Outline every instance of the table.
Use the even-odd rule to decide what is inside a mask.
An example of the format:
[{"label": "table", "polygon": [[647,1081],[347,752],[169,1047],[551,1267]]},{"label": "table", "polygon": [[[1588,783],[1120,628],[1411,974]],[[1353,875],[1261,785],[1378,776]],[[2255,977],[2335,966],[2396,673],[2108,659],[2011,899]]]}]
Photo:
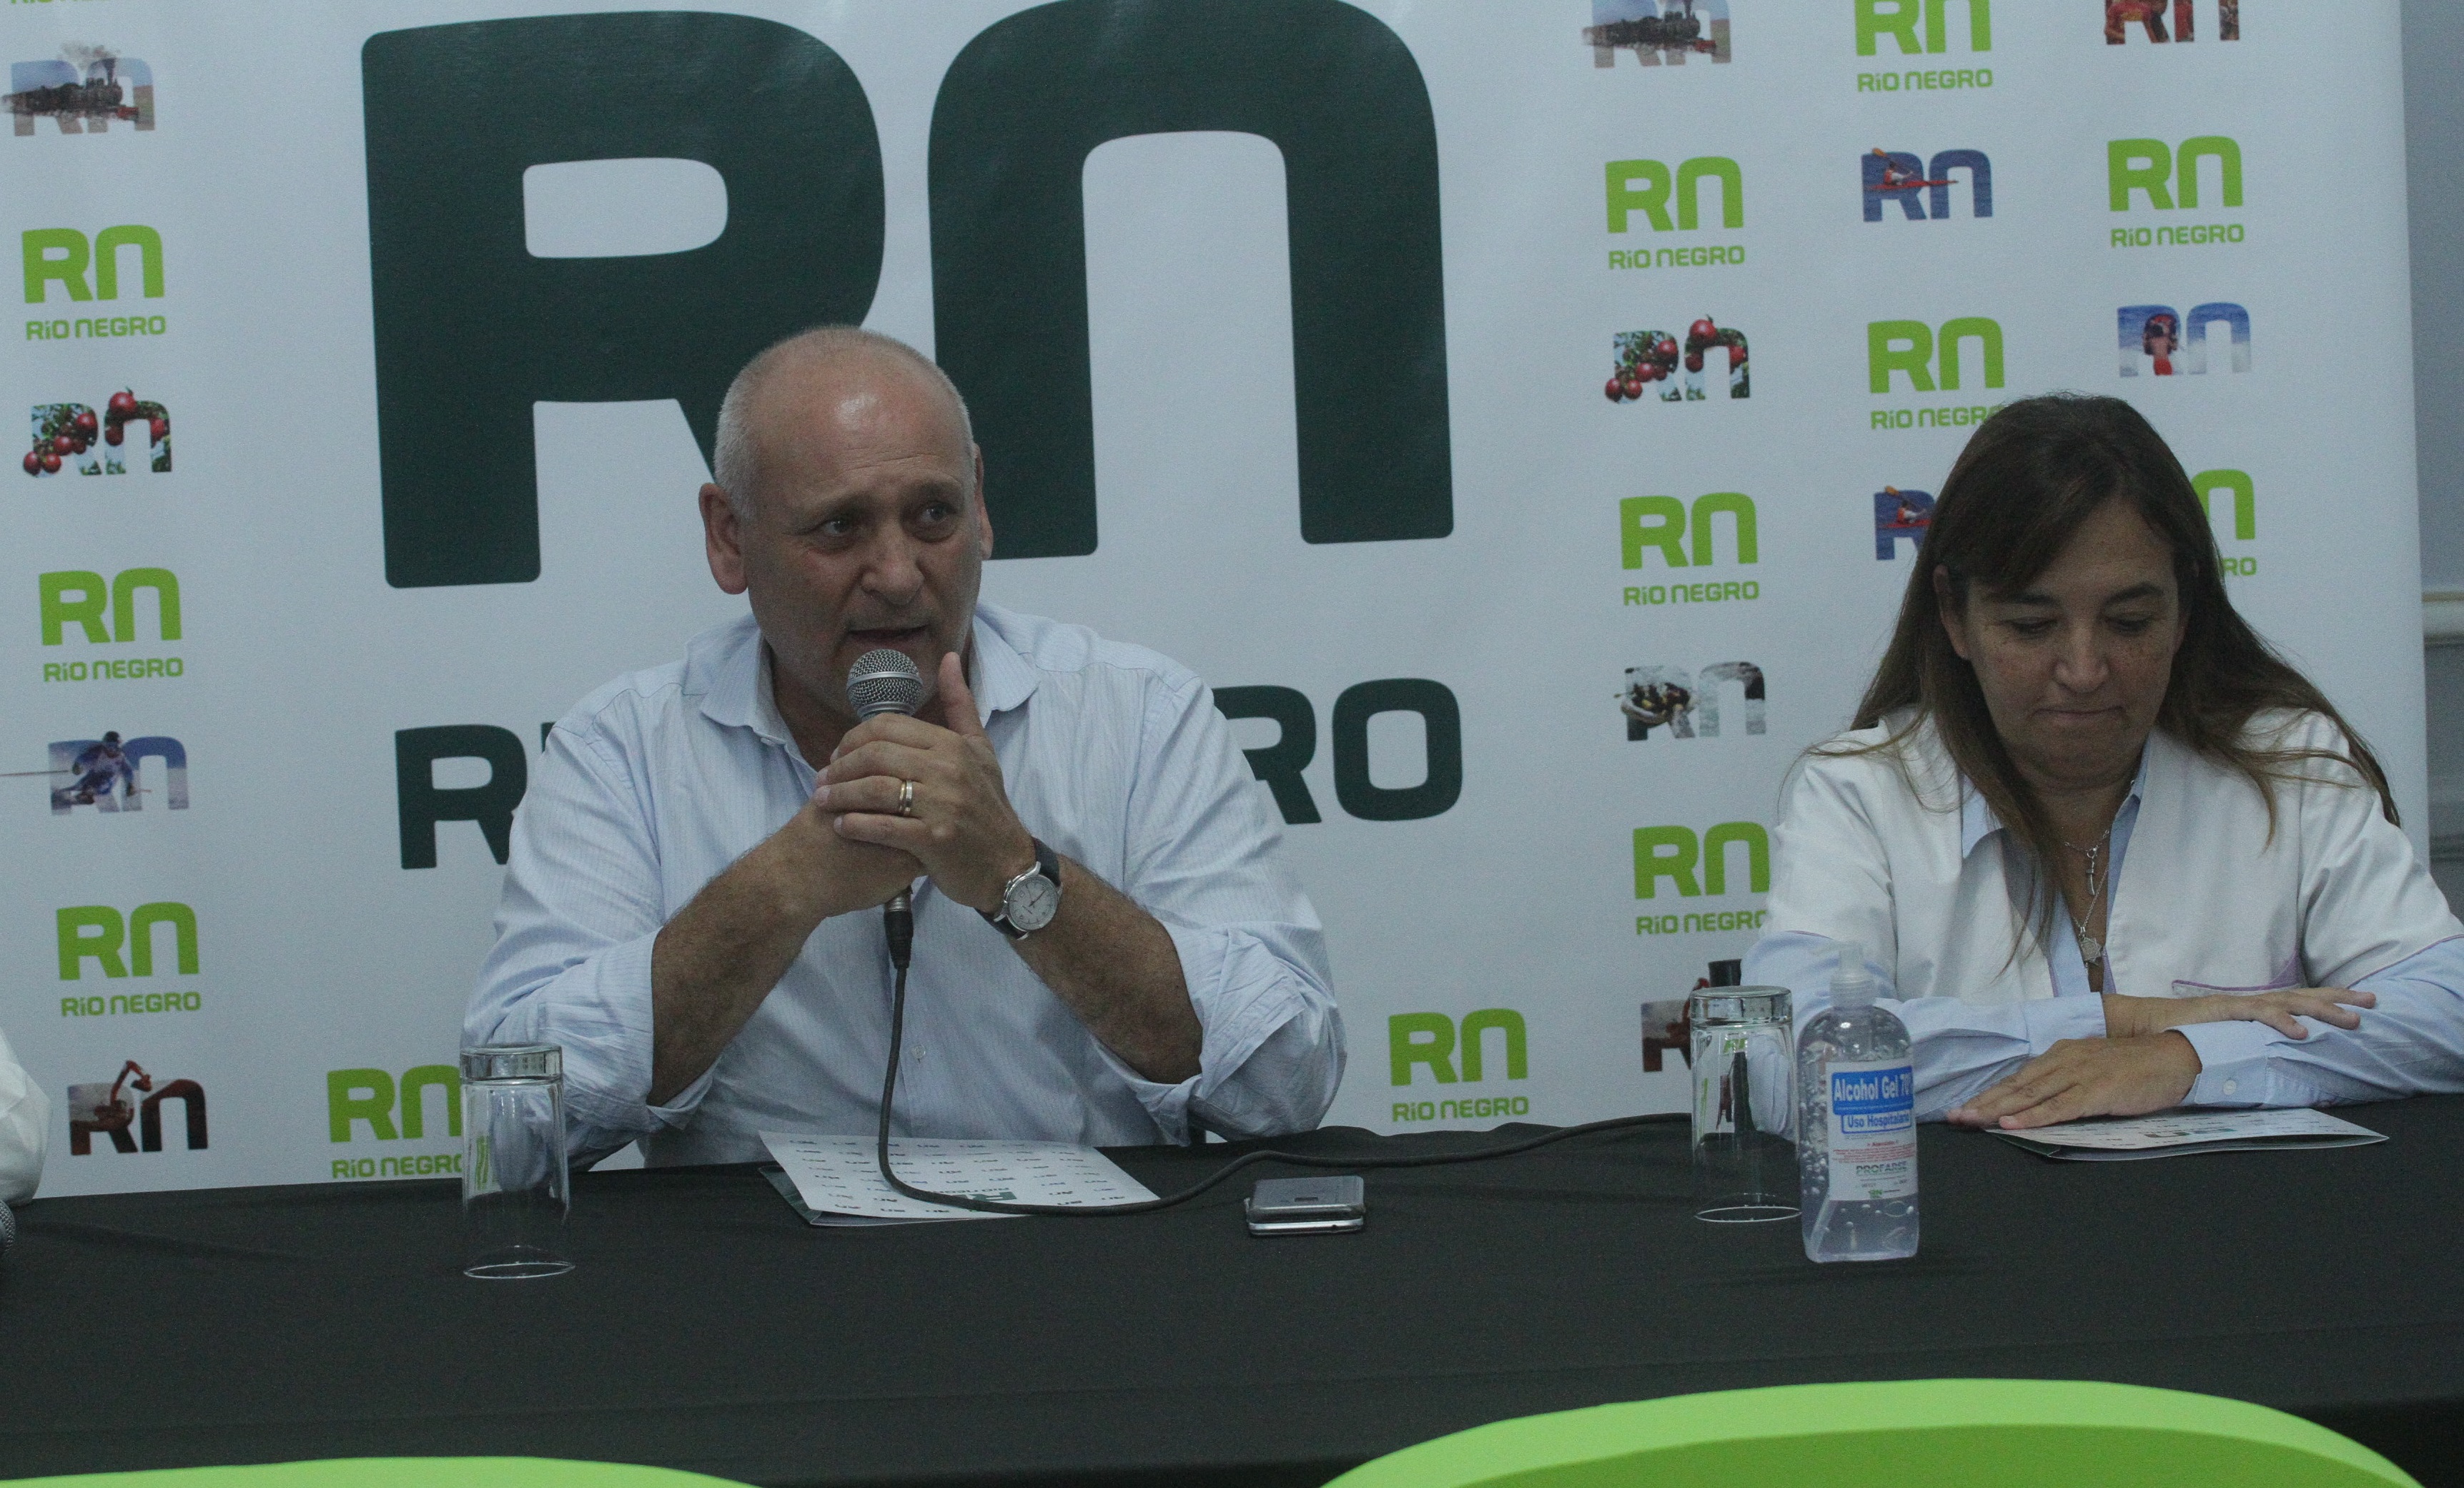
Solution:
[{"label": "table", "polygon": [[[530,1454],[661,1463],[759,1483],[1016,1482],[1311,1484],[1386,1450],[1487,1420],[1615,1400],[1777,1383],[1956,1375],[2096,1378],[2208,1391],[2295,1410],[2370,1444],[2431,1483],[2464,1483],[2464,1210],[2456,1191],[2464,1097],[2360,1107],[2349,1114],[2393,1139],[2371,1147],[2098,1165],[2048,1163],[1976,1132],[1923,1132],[1924,1245],[1913,1262],[1813,1267],[1793,1225],[1710,1227],[1689,1217],[1683,1122],[1581,1139],[1493,1164],[1370,1173],[1371,1226],[1362,1234],[1253,1239],[1239,1220],[1246,1175],[1176,1211],[1116,1220],[1008,1219],[869,1230],[807,1229],[750,1166],[581,1175],[572,1218],[576,1272],[552,1281],[477,1283],[455,1272],[456,1190],[451,1182],[370,1183],[36,1200],[0,1277],[0,1476],[376,1454]],[[1290,1143],[1342,1156],[1474,1146],[1485,1138],[1327,1130]],[[1114,1157],[1158,1191],[1177,1188],[1242,1147],[1119,1150]]]}]

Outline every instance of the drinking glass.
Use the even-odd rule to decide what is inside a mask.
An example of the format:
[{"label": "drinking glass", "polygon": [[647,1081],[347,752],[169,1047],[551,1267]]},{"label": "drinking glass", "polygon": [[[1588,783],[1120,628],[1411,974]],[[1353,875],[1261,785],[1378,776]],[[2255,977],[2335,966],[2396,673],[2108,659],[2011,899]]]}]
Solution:
[{"label": "drinking glass", "polygon": [[1727,986],[1698,989],[1689,1000],[1690,1055],[1693,1093],[1691,1144],[1698,1219],[1727,1223],[1793,1219],[1798,1213],[1798,1173],[1792,1129],[1793,1115],[1793,1063],[1790,992],[1784,988]]},{"label": "drinking glass", "polygon": [[564,1229],[570,1194],[565,1144],[561,1046],[540,1044],[472,1047],[461,1051],[461,1094],[464,1121],[463,1205],[466,1276],[483,1279],[518,1279],[558,1276],[574,1268],[564,1253]]}]

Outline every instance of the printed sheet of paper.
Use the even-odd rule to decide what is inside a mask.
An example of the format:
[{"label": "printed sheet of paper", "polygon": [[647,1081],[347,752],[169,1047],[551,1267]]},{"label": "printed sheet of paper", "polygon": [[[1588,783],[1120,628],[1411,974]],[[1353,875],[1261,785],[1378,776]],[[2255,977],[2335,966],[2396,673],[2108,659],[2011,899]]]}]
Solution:
[{"label": "printed sheet of paper", "polygon": [[2387,1140],[2384,1135],[2316,1109],[2236,1111],[2175,1111],[2142,1117],[2082,1121],[2023,1131],[1995,1133],[2024,1147],[2049,1157],[2092,1161],[2121,1161],[2156,1158],[2209,1151],[2333,1147],[2366,1144]]},{"label": "printed sheet of paper", "polygon": [[[893,1139],[890,1144],[892,1166],[902,1180],[922,1188],[988,1200],[1040,1205],[1096,1206],[1149,1200],[1155,1195],[1093,1148],[1055,1143],[941,1139]],[[826,1222],[832,1217],[876,1222],[1011,1217],[919,1202],[891,1189],[877,1171],[874,1139],[763,1131],[761,1137],[807,1207]]]}]

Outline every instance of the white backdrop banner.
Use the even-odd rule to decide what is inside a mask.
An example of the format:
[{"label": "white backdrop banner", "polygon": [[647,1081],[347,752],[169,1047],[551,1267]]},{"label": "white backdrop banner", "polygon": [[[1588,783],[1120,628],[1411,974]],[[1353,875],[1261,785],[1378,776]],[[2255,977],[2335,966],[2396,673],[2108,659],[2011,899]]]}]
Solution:
[{"label": "white backdrop banner", "polygon": [[48,1193],[416,1175],[455,1170],[452,1056],[542,722],[737,609],[707,576],[693,509],[721,390],[751,351],[808,323],[858,321],[934,351],[974,405],[1000,544],[986,595],[1165,651],[1216,686],[1327,923],[1353,1058],[1331,1120],[1393,1131],[1681,1109],[1686,1078],[1640,1013],[1749,944],[1761,914],[1778,783],[1800,749],[1842,725],[1876,658],[1940,481],[1977,417],[2012,397],[2062,387],[2131,397],[2199,477],[2240,603],[2379,746],[2414,823],[2425,800],[2397,7],[2224,0],[791,0],[649,12],[466,0],[380,0],[245,13],[157,0],[56,0],[0,14],[11,78],[0,167],[26,301],[4,366],[31,439],[8,499],[0,633],[0,911],[10,928],[0,1020],[55,1107]]}]

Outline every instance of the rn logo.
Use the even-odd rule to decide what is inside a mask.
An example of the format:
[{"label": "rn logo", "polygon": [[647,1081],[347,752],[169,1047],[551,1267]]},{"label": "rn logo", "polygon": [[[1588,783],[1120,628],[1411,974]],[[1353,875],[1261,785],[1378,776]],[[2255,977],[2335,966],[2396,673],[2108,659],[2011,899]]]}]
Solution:
[{"label": "rn logo", "polygon": [[120,251],[133,247],[139,254],[140,283],[144,299],[162,298],[165,293],[164,246],[155,229],[138,224],[105,228],[92,239],[75,228],[28,229],[21,233],[25,300],[28,304],[45,304],[55,282],[63,289],[69,301],[113,300],[121,298]]},{"label": "rn logo", "polygon": [[140,133],[156,128],[155,90],[150,67],[143,59],[116,55],[106,48],[72,44],[62,47],[62,58],[11,63],[11,91],[1,101],[12,116],[16,137],[33,136],[38,120],[51,118],[62,135],[106,133],[113,122],[128,122]]},{"label": "rn logo", "polygon": [[1702,668],[1698,689],[1696,675],[1680,666],[1650,665],[1626,669],[1617,700],[1629,743],[1649,740],[1653,728],[1666,726],[1672,739],[1717,738],[1720,734],[1720,696],[1723,688],[1733,684],[1740,692],[1744,733],[1758,736],[1766,732],[1766,679],[1762,669],[1752,662],[1718,662]]},{"label": "rn logo", "polygon": [[[510,730],[485,723],[411,728],[396,732],[398,818],[402,867],[407,870],[437,867],[437,826],[444,821],[476,822],[497,864],[508,861],[512,819],[527,788],[527,760],[521,737]],[[445,761],[478,761],[488,767],[487,779],[473,786],[441,787],[435,783],[436,764]]]},{"label": "rn logo", "polygon": [[[1758,526],[1753,500],[1740,492],[1710,493],[1695,500],[1690,508],[1674,497],[1655,495],[1621,499],[1618,504],[1622,566],[1629,571],[1645,568],[1644,553],[1656,550],[1669,569],[1710,567],[1717,560],[1717,517],[1729,516],[1735,562],[1744,566],[1758,563]],[[1625,606],[1759,599],[1758,581],[1627,585],[1622,595]],[[1686,539],[1691,528],[1690,562]]]},{"label": "rn logo", "polygon": [[145,430],[150,455],[145,467],[160,474],[172,469],[169,414],[162,403],[138,399],[131,389],[124,389],[110,395],[99,417],[91,406],[69,402],[32,405],[33,443],[21,465],[28,475],[38,477],[55,474],[71,464],[83,476],[126,474],[128,468],[123,454],[130,424]]},{"label": "rn logo", "polygon": [[[1900,56],[1940,55],[1948,52],[1947,16],[1951,9],[1950,0],[1854,0],[1858,56],[1878,56],[1881,39],[1888,35],[1896,44]],[[1981,54],[1991,50],[1991,0],[1968,0],[1966,9],[1969,50]]]},{"label": "rn logo", "polygon": [[1932,493],[1887,486],[1873,495],[1873,508],[1876,558],[1883,562],[1897,558],[1900,541],[1904,539],[1920,549],[1936,502]]},{"label": "rn logo", "polygon": [[2203,375],[2208,371],[2208,337],[2211,326],[2223,325],[2230,343],[2230,370],[2235,374],[2250,371],[2252,362],[2250,315],[2242,305],[2218,301],[2192,305],[2187,321],[2170,306],[2159,304],[2126,305],[2118,310],[2121,376],[2139,377],[2145,366],[2154,376]]},{"label": "rn logo", "polygon": [[[1682,345],[1670,332],[1653,329],[1617,333],[1613,338],[1614,366],[1604,390],[1611,403],[1641,400],[1647,387],[1665,383],[1660,393],[1660,402],[1705,401],[1706,355],[1715,350],[1723,354],[1727,366],[1727,399],[1741,400],[1750,396],[1748,338],[1739,328],[1720,326],[1707,315],[1690,324]],[[1673,378],[1682,362],[1684,373],[1682,385]]]},{"label": "rn logo", "polygon": [[172,932],[173,961],[179,974],[191,976],[199,971],[197,918],[189,905],[167,900],[140,905],[125,917],[109,905],[67,906],[55,911],[58,969],[62,981],[80,980],[86,961],[94,961],[100,975],[108,979],[155,975],[155,929],[167,928]]},{"label": "rn logo", "polygon": [[1892,392],[1892,374],[1904,374],[1913,392],[1962,389],[1961,344],[1970,341],[1978,344],[1984,388],[2004,388],[2004,338],[1997,322],[1985,317],[1962,317],[1944,322],[1937,333],[1922,322],[1895,320],[1868,322],[1869,389],[1877,396]]},{"label": "rn logo", "polygon": [[1714,825],[1700,835],[1683,824],[1637,828],[1633,834],[1635,896],[1638,899],[1655,899],[1659,881],[1667,878],[1680,898],[1721,897],[1728,895],[1727,849],[1741,845],[1746,848],[1749,892],[1759,894],[1769,892],[1770,846],[1766,829],[1753,822],[1728,822]]},{"label": "rn logo", "polygon": [[[1332,712],[1334,790],[1339,804],[1350,816],[1370,821],[1416,820],[1441,814],[1457,803],[1463,784],[1460,702],[1444,684],[1425,678],[1387,678],[1355,684],[1339,694]],[[1317,716],[1306,694],[1282,686],[1238,686],[1216,690],[1216,705],[1227,720],[1265,719],[1275,721],[1280,732],[1272,744],[1243,750],[1256,778],[1268,787],[1287,824],[1315,824],[1324,820],[1302,773],[1315,757]],[[1418,715],[1423,728],[1424,777],[1417,786],[1381,786],[1372,779],[1370,721],[1388,712]]]},{"label": "rn logo", "polygon": [[[2214,499],[2220,492],[2232,498],[2232,537],[2236,542],[2251,542],[2256,539],[2256,510],[2255,481],[2248,473],[2234,469],[2213,469],[2191,476],[2191,483],[2211,522],[2214,518]],[[2258,561],[2255,557],[2226,555],[2221,557],[2221,570],[2227,577],[2248,577],[2256,575]]]},{"label": "rn logo", "polygon": [[422,1140],[427,1134],[427,1091],[439,1091],[449,1135],[459,1137],[463,1129],[458,1073],[453,1065],[432,1063],[405,1070],[398,1081],[382,1068],[338,1069],[327,1074],[330,1142],[347,1144],[356,1137],[355,1123],[365,1123],[369,1135],[377,1141]]},{"label": "rn logo", "polygon": [[[122,742],[117,731],[108,731],[99,740],[55,741],[49,744],[51,768],[47,773],[56,781],[50,793],[52,814],[64,815],[87,805],[105,814],[142,811],[142,795],[161,790],[170,811],[188,810],[187,754],[179,740],[166,736],[145,736]],[[142,786],[139,765],[149,758],[160,764],[162,779],[159,787]]]},{"label": "rn logo", "polygon": [[[2174,22],[2173,34],[2168,36],[2166,26],[2167,0],[2104,0],[2103,35],[2107,44],[2119,46],[2125,43],[2127,27],[2135,22],[2142,26],[2147,42],[2161,44],[2175,40],[2188,43],[2195,40],[2194,0],[2169,0]],[[2228,41],[2239,40],[2239,0],[2212,0],[2218,38]]]},{"label": "rn logo", "polygon": [[[385,576],[396,587],[532,582],[540,566],[534,404],[675,399],[707,457],[726,383],[753,353],[803,326],[865,321],[879,283],[886,236],[883,153],[865,87],[838,54],[803,30],[753,16],[667,11],[557,15],[449,24],[376,33],[362,51]],[[1286,163],[1300,534],[1310,544],[1443,539],[1453,524],[1437,136],[1428,91],[1409,47],[1382,22],[1342,0],[1250,0],[1228,24],[1219,8],[1126,0],[1057,0],[1000,19],[965,45],[940,78],[922,152],[928,181],[935,353],[970,402],[977,436],[998,476],[987,494],[1006,558],[1091,554],[1098,542],[1083,174],[1089,153],[1108,141],[1160,132],[1233,130],[1273,141]],[[627,157],[696,160],[718,172],[729,193],[724,232],[698,248],[620,257],[540,257],[528,251],[523,181],[531,168]],[[751,79],[758,104],[713,109],[709,78]]]},{"label": "rn logo", "polygon": [[[1701,227],[1701,187],[1707,181],[1718,185],[1721,226],[1736,230],[1744,226],[1742,169],[1736,161],[1726,156],[1685,158],[1673,172],[1661,161],[1646,159],[1612,161],[1605,166],[1608,232],[1622,234],[1629,231],[1633,214],[1639,211],[1652,232],[1695,231]],[[1669,206],[1672,189],[1676,198],[1673,221]]]},{"label": "rn logo", "polygon": [[1613,68],[1618,50],[1630,50],[1641,66],[1683,65],[1689,55],[1707,55],[1715,64],[1732,60],[1731,20],[1728,0],[1593,0],[1593,25],[1583,28],[1582,41],[1593,49],[1595,68]]},{"label": "rn logo", "polygon": [[1885,150],[1878,145],[1860,159],[1864,222],[1882,222],[1886,204],[1897,203],[1906,220],[1945,220],[1952,215],[1951,187],[1956,183],[1955,170],[1968,170],[1971,217],[1988,218],[1994,214],[1990,157],[1980,150],[1957,148],[1937,152],[1928,164],[1913,153]]},{"label": "rn logo", "polygon": [[[169,1101],[180,1101],[185,1118],[187,1149],[193,1151],[209,1147],[206,1095],[199,1082],[185,1078],[169,1080],[157,1089],[155,1079],[134,1060],[127,1060],[115,1080],[71,1084],[67,1089],[72,1156],[92,1155],[94,1136],[103,1135],[117,1153],[159,1152],[164,1148],[162,1105]],[[146,1097],[133,1104],[123,1093],[126,1086]],[[139,1138],[129,1135],[132,1124],[138,1126]]]},{"label": "rn logo", "polygon": [[[87,570],[57,570],[37,575],[42,645],[63,646],[69,627],[76,626],[92,644],[134,643],[140,639],[137,595],[146,590],[154,593],[158,636],[165,642],[182,638],[182,613],[179,581],[169,569],[150,566],[120,570],[107,584],[99,572]],[[106,603],[111,611],[110,627],[103,621]]]},{"label": "rn logo", "polygon": [[2208,134],[2184,140],[2176,150],[2150,137],[2108,141],[2108,189],[2110,210],[2119,213],[2133,210],[2133,192],[2144,194],[2149,207],[2156,211],[2194,210],[2200,206],[2199,161],[2211,158],[2216,164],[2218,197],[2223,208],[2239,208],[2244,204],[2242,149],[2231,137]]}]

